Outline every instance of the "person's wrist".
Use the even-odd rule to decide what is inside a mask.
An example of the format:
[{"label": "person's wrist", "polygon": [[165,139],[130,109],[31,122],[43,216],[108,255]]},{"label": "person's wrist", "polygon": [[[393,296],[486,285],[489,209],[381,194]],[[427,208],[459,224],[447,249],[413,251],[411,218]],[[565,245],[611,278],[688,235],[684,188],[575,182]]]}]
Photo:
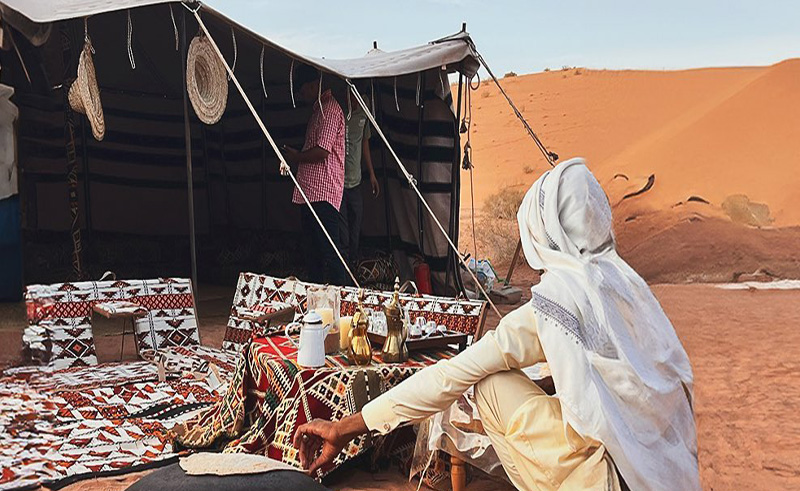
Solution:
[{"label": "person's wrist", "polygon": [[349,441],[369,431],[360,412],[340,420],[335,429],[338,439]]}]

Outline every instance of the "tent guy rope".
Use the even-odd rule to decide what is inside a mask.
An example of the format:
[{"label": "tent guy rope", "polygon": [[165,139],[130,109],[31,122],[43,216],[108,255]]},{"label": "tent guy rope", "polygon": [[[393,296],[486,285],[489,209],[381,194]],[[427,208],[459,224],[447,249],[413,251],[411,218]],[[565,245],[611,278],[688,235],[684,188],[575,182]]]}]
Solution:
[{"label": "tent guy rope", "polygon": [[368,107],[353,83],[349,80],[346,80],[354,96],[366,114],[371,123],[381,138],[407,180],[416,193],[450,246],[454,251],[462,264],[473,279],[477,287],[480,291],[498,317],[502,318],[502,315],[485,290],[476,276],[472,271],[462,255],[445,230],[441,223],[420,191],[418,187],[415,179],[408,171],[390,144],[388,140],[371,113],[369,111]]},{"label": "tent guy rope", "polygon": [[[547,149],[532,129],[527,121],[518,109],[504,89],[474,44],[469,40],[470,46],[477,56],[478,60],[490,76],[510,106],[517,117],[522,123],[529,135],[533,140],[551,167],[555,167],[555,163],[559,157],[555,152],[549,151]],[[516,249],[507,275],[504,284],[508,286],[521,250],[521,238]],[[480,80],[477,86],[480,87]],[[470,82],[470,89],[472,87]]]},{"label": "tent guy rope", "polygon": [[[555,153],[547,150],[547,149],[532,129],[529,124],[508,95],[486,62],[473,43],[469,41],[470,46],[475,53],[480,63],[486,70],[510,106],[517,117],[522,123],[528,133],[544,156],[547,162],[553,167],[559,156]],[[477,86],[480,87],[480,79]]]},{"label": "tent guy rope", "polygon": [[467,85],[464,100],[465,105],[464,110],[464,114],[459,131],[466,134],[467,141],[464,147],[463,152],[462,169],[468,170],[470,177],[470,195],[471,215],[470,213],[472,231],[471,229],[475,259],[477,261],[479,257],[477,245],[475,219],[474,184],[474,165],[472,159],[471,134],[472,124],[472,92],[478,89],[473,87],[469,79]]},{"label": "tent guy rope", "polygon": [[280,150],[258,114],[221,52],[218,46],[200,17],[199,12],[190,9],[204,33],[210,42],[215,52],[222,62],[226,69],[230,78],[243,98],[246,104],[279,160],[280,164],[281,173],[290,177],[329,242],[356,287],[361,288],[359,283],[326,229],[325,228],[302,188],[295,177]]},{"label": "tent guy rope", "polygon": [[177,25],[175,20],[174,13],[172,6],[172,4],[169,4],[170,15],[173,26],[174,31],[175,43],[175,51],[179,51],[179,35]]},{"label": "tent guy rope", "polygon": [[264,63],[265,45],[262,45],[261,49],[260,60],[260,77],[261,85],[265,99],[269,98],[266,88],[264,76]]},{"label": "tent guy rope", "polygon": [[130,63],[132,69],[136,69],[136,66],[132,44],[133,28],[130,9],[127,9],[127,51]]}]

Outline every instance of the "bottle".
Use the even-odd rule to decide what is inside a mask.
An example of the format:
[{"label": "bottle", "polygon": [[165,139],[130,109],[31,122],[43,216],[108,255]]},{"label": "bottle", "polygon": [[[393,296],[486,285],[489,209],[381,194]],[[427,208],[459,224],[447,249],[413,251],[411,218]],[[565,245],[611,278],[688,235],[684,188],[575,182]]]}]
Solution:
[{"label": "bottle", "polygon": [[408,358],[408,351],[406,343],[407,336],[407,332],[402,309],[399,299],[399,278],[396,277],[394,291],[391,301],[383,307],[386,318],[387,328],[386,338],[382,350],[382,360],[387,363],[398,363],[405,362]]},{"label": "bottle", "polygon": [[370,364],[372,359],[372,348],[368,337],[369,323],[369,318],[363,308],[364,290],[360,289],[358,295],[358,305],[357,310],[352,319],[352,327],[350,331],[350,337],[349,358],[351,363],[360,366],[366,366]]}]

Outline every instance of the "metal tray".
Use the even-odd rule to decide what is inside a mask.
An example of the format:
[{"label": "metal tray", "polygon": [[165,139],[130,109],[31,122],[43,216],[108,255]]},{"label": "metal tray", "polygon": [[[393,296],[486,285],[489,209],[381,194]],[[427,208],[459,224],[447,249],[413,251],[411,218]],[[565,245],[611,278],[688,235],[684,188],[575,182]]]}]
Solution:
[{"label": "metal tray", "polygon": [[[437,333],[425,338],[411,338],[407,339],[406,344],[409,351],[418,351],[425,350],[446,348],[452,345],[458,345],[458,351],[461,352],[466,348],[468,338],[466,334],[454,331],[448,331],[443,334]],[[368,332],[368,337],[373,346],[382,346],[385,341],[385,336],[372,332]]]}]

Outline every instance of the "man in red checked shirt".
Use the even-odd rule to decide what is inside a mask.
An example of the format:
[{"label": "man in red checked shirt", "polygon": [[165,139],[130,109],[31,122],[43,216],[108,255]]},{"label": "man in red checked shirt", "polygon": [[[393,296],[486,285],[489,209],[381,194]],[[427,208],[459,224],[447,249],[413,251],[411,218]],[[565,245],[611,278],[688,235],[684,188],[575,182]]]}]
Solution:
[{"label": "man in red checked shirt", "polygon": [[[339,212],[344,188],[345,152],[345,123],[343,111],[329,89],[320,91],[322,81],[318,70],[307,65],[300,65],[294,72],[294,86],[299,89],[296,93],[301,101],[313,104],[313,110],[307,126],[304,146],[301,151],[284,146],[285,157],[288,163],[297,165],[297,180],[334,243],[340,251],[339,228]],[[302,207],[302,229],[307,238],[306,256],[310,282],[344,285],[346,280],[344,267],[297,189],[294,189],[292,201]]]}]

